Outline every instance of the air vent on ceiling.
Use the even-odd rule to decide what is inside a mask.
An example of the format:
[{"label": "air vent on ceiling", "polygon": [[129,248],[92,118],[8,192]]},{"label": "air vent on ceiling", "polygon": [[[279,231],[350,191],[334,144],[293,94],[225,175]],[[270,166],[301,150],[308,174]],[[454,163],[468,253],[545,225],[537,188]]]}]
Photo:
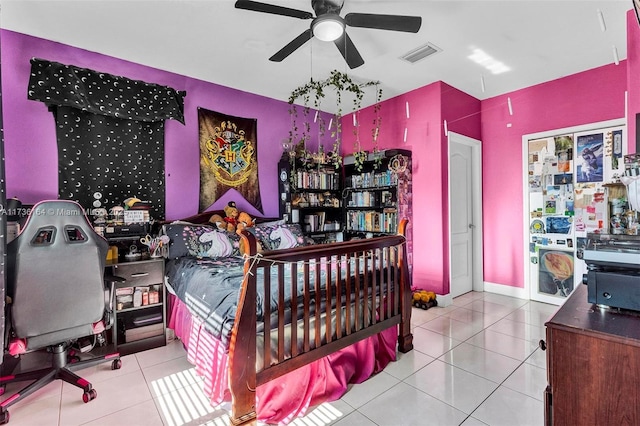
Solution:
[{"label": "air vent on ceiling", "polygon": [[411,63],[414,63],[425,58],[434,54],[441,51],[441,49],[430,43],[424,45],[410,51],[404,55],[400,57],[402,59]]}]

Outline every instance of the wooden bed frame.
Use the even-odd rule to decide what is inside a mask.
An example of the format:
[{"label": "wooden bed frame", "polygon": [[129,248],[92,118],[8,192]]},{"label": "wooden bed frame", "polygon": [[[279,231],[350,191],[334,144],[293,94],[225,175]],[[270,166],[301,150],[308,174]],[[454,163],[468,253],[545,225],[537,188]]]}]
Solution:
[{"label": "wooden bed frame", "polygon": [[[268,251],[258,255],[256,238],[248,231],[241,232],[245,247],[249,247],[244,266],[245,273],[229,347],[229,387],[232,399],[231,423],[235,425],[256,424],[256,387],[267,382],[391,327],[398,325],[398,350],[404,353],[413,349],[413,337],[410,330],[411,308],[411,287],[404,236],[408,220],[403,218],[398,225],[398,235],[328,244],[309,245],[286,250]],[[257,278],[260,268],[267,269],[263,275],[266,295],[277,288],[278,299],[284,301],[285,287],[290,289],[293,300],[301,300],[302,307],[293,302],[289,307],[291,320],[287,325],[284,303],[278,303],[278,312],[271,312],[269,302],[263,306],[265,321],[277,314],[277,325],[263,327],[263,331],[257,332]],[[194,223],[206,223],[213,212],[206,212],[184,220]],[[304,292],[297,294],[298,272],[302,272]],[[271,282],[269,268],[277,268],[277,282]],[[258,354],[262,356],[262,369],[246,368],[256,364]],[[292,269],[288,277],[284,272],[286,263]],[[260,334],[264,343],[259,347],[257,340]],[[336,297],[336,289],[340,289],[341,297]],[[289,345],[285,344],[285,337],[289,337]],[[325,278],[321,278],[321,268]]]}]

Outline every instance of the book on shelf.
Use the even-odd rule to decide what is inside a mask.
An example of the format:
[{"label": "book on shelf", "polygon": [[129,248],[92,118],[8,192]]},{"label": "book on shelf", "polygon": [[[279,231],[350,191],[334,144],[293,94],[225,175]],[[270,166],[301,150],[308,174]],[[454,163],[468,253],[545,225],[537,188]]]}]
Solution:
[{"label": "book on shelf", "polygon": [[325,167],[318,170],[314,170],[298,169],[296,173],[296,183],[297,188],[302,189],[327,190],[333,190],[338,189],[338,175],[333,167]]},{"label": "book on shelf", "polygon": [[325,219],[325,212],[323,211],[317,213],[318,219],[318,226],[317,230],[324,231]]},{"label": "book on shelf", "polygon": [[312,214],[308,214],[304,216],[305,231],[310,232],[321,232],[329,229],[325,229],[325,225],[328,225],[328,222],[326,222],[326,213],[322,211]]},{"label": "book on shelf", "polygon": [[397,233],[397,213],[395,209],[386,209],[382,212],[376,211],[350,211],[347,215],[347,230],[351,231],[362,232]]},{"label": "book on shelf", "polygon": [[305,215],[304,221],[305,225],[305,231],[310,232],[316,232],[318,229],[318,224],[319,220],[317,215],[313,214],[308,214],[310,215]]}]

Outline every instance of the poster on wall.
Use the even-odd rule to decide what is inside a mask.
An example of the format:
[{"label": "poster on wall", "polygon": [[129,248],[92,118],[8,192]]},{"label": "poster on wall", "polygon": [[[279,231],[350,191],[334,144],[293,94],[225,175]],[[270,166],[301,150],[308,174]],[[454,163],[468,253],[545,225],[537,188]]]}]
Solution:
[{"label": "poster on wall", "polygon": [[558,172],[562,173],[571,172],[571,168],[573,156],[573,145],[574,143],[572,135],[565,135],[554,137],[555,148],[555,152],[557,159],[557,166]]},{"label": "poster on wall", "polygon": [[538,292],[553,296],[565,298],[573,291],[574,285],[574,257],[573,252],[556,250],[539,249],[539,269]]},{"label": "poster on wall", "polygon": [[622,130],[617,130],[612,132],[612,141],[613,139],[612,145],[613,143],[612,150],[612,157],[618,159],[622,158],[623,154],[622,137]]},{"label": "poster on wall", "polygon": [[235,189],[257,210],[262,212],[258,175],[257,154],[257,119],[230,116],[198,107],[200,159],[200,186],[199,211],[203,212],[230,189]]},{"label": "poster on wall", "polygon": [[541,176],[539,175],[530,175],[529,178],[529,188],[530,192],[540,192],[542,191],[541,182]]},{"label": "poster on wall", "polygon": [[577,141],[577,169],[576,174],[577,182],[603,182],[603,151],[604,138],[602,133],[597,133],[588,135],[578,136]]}]

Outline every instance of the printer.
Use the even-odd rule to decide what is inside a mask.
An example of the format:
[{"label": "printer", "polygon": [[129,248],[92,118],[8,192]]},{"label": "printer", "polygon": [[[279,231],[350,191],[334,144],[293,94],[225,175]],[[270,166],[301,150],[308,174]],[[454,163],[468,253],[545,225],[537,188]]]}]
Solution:
[{"label": "printer", "polygon": [[587,273],[583,277],[583,283],[588,286],[588,302],[606,307],[626,309],[640,312],[640,235],[587,234],[587,244],[583,250],[582,257],[587,265]]}]

